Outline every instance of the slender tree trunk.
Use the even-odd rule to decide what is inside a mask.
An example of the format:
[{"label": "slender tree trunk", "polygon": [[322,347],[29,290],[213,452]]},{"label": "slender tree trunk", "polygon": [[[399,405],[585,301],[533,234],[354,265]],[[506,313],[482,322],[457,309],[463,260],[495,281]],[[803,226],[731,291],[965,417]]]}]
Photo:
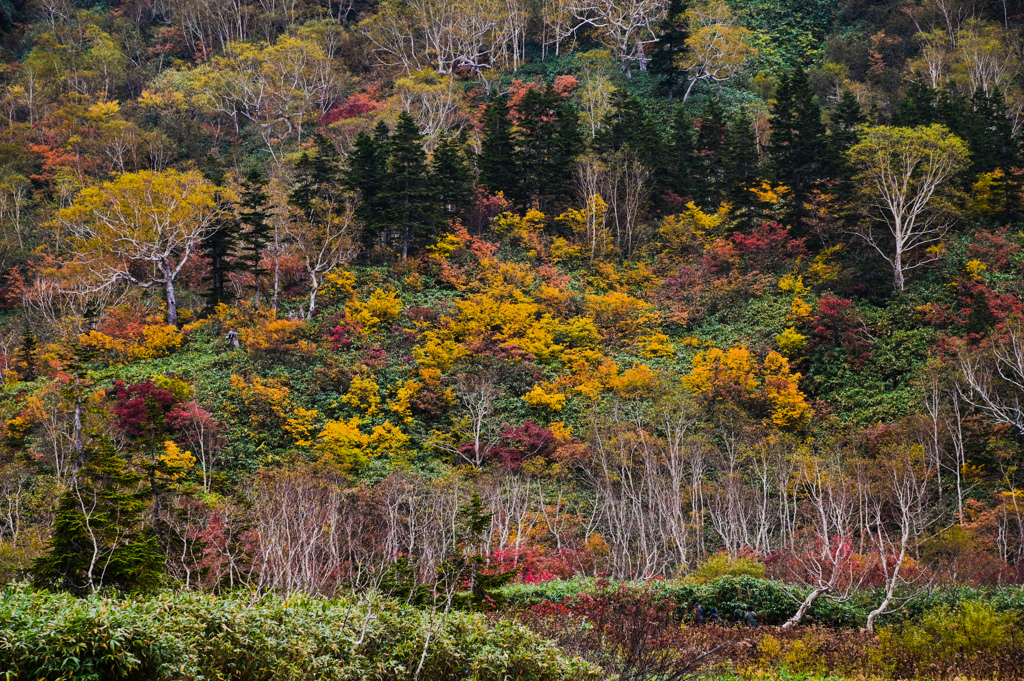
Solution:
[{"label": "slender tree trunk", "polygon": [[893,261],[894,275],[894,286],[898,291],[903,292],[905,289],[904,275],[902,265],[902,253],[897,252]]},{"label": "slender tree trunk", "polygon": [[311,286],[308,310],[306,317],[311,318],[314,311],[315,310],[316,300],[320,284],[319,280],[315,272],[310,272],[311,282]]},{"label": "slender tree trunk", "polygon": [[827,587],[820,587],[811,591],[801,604],[794,615],[781,626],[784,629],[792,628],[801,622],[806,613],[813,605],[818,598],[830,589]]},{"label": "slender tree trunk", "polygon": [[178,311],[174,281],[168,272],[165,276],[165,289],[167,308],[167,321],[169,325],[178,326]]},{"label": "slender tree trunk", "polygon": [[280,274],[279,270],[280,262],[280,242],[279,229],[275,225],[274,234],[274,268],[273,289],[272,310],[276,313],[278,307],[279,289]]}]

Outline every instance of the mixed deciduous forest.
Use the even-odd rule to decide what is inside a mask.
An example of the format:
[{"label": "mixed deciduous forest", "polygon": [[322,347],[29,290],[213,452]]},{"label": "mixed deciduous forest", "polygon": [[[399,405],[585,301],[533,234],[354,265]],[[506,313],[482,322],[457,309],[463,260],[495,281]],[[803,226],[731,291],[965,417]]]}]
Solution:
[{"label": "mixed deciduous forest", "polygon": [[0,609],[0,667],[5,679],[617,679],[667,681],[712,673],[724,678],[1024,678],[1024,3],[1009,0],[0,0]]}]

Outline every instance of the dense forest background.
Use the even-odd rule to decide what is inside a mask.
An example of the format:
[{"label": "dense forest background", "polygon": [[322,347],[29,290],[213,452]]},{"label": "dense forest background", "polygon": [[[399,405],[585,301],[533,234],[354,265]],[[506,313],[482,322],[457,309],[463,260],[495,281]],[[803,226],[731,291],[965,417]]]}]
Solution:
[{"label": "dense forest background", "polygon": [[727,563],[792,586],[794,622],[861,592],[867,628],[924,592],[943,586],[999,586],[1024,582],[1024,161],[1024,6],[1016,0],[708,0],[399,0],[323,2],[260,0],[3,1],[0,80],[0,577],[84,595],[105,589],[256,590],[324,595],[374,586],[407,599],[482,607],[499,585],[585,575],[619,580],[680,579]]}]

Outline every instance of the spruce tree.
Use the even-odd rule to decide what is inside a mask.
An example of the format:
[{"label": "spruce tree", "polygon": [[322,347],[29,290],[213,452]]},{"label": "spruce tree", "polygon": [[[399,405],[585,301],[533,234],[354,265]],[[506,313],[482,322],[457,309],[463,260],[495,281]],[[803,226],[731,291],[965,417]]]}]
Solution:
[{"label": "spruce tree", "polygon": [[685,18],[688,3],[684,0],[670,0],[664,18],[655,30],[658,37],[651,48],[648,71],[661,78],[658,91],[672,99],[677,90],[685,84],[685,71],[679,67],[679,57],[687,51],[686,41],[689,36],[688,24]]},{"label": "spruce tree", "polygon": [[919,81],[908,83],[902,98],[892,118],[892,125],[899,127],[914,127],[931,124],[936,121],[935,103],[936,99],[936,91]]},{"label": "spruce tree", "polygon": [[755,205],[755,196],[750,190],[757,185],[760,163],[760,159],[757,149],[756,134],[751,120],[743,115],[732,119],[727,131],[722,154],[722,178],[721,183],[724,189],[724,197],[733,207],[734,212],[742,218],[749,216]]},{"label": "spruce tree", "polygon": [[313,210],[315,200],[333,198],[341,188],[341,172],[340,157],[333,143],[322,134],[318,133],[314,137],[315,155],[304,150],[295,166],[295,185],[289,196],[289,203],[310,217]]},{"label": "spruce tree", "polygon": [[202,253],[210,262],[210,271],[203,279],[211,284],[206,296],[206,310],[211,311],[219,304],[228,302],[227,275],[235,269],[234,264],[229,260],[235,253],[239,228],[229,209],[229,201],[224,200],[218,191],[217,197],[217,217],[214,229],[201,240],[200,249]]},{"label": "spruce tree", "polygon": [[525,93],[517,106],[518,119],[515,131],[514,165],[521,178],[521,191],[516,198],[524,205],[534,205],[543,209],[550,200],[564,196],[568,191],[571,180],[571,165],[582,151],[583,141],[577,112],[552,87],[543,88],[534,88]]},{"label": "spruce tree", "polygon": [[510,118],[507,100],[503,97],[498,97],[489,103],[484,113],[483,130],[480,153],[477,159],[480,184],[492,193],[503,192],[507,198],[518,201],[521,197],[521,178],[516,165],[515,147],[513,139],[513,126]]},{"label": "spruce tree", "polygon": [[26,325],[23,331],[21,345],[18,350],[19,370],[20,378],[24,381],[32,381],[38,376],[38,344],[36,336],[30,327]]},{"label": "spruce tree", "polygon": [[144,524],[143,518],[151,490],[142,484],[144,477],[133,470],[108,440],[101,442],[86,455],[85,463],[59,502],[47,553],[34,561],[30,571],[36,587],[70,591],[78,595],[86,595],[108,586],[127,591],[151,591],[160,584],[164,559],[155,536]]},{"label": "spruce tree", "polygon": [[788,214],[784,218],[793,226],[795,234],[803,236],[808,227],[804,220],[808,196],[822,181],[827,180],[830,164],[825,125],[806,73],[799,65],[783,76],[776,94],[777,99],[770,112],[771,131],[768,148],[771,172],[775,181],[787,187],[791,191]]},{"label": "spruce tree", "polygon": [[[210,271],[203,279],[211,285],[206,295],[206,311],[211,311],[219,304],[228,302],[227,276],[234,268],[230,260],[236,247],[238,228],[232,214],[230,202],[219,191],[215,194],[216,206],[216,216],[213,230],[201,240],[199,250],[210,262]],[[211,154],[208,154],[201,165],[203,176],[218,187],[223,187],[225,178],[225,169],[222,163]]]},{"label": "spruce tree", "polygon": [[360,199],[355,211],[356,217],[362,225],[363,242],[368,251],[372,251],[375,246],[386,246],[386,221],[385,186],[387,182],[390,130],[385,122],[381,121],[376,126],[373,137],[363,132],[358,135],[348,156],[348,167],[344,174],[344,183],[347,189],[356,194]]},{"label": "spruce tree", "polygon": [[667,143],[667,160],[665,164],[666,183],[668,190],[680,198],[696,198],[697,189],[694,178],[698,163],[695,142],[695,126],[687,108],[681,106],[676,109]]},{"label": "spruce tree", "polygon": [[805,71],[799,65],[782,77],[777,93],[776,103],[772,106],[770,115],[771,131],[769,142],[769,152],[776,181],[783,183],[792,191],[797,204],[802,203],[801,199],[824,174],[826,132],[821,113]]},{"label": "spruce tree", "polygon": [[703,207],[716,206],[725,199],[725,188],[722,183],[724,154],[728,129],[724,111],[717,99],[711,99],[707,107],[697,122],[694,143],[695,152],[692,183],[694,200]]},{"label": "spruce tree", "polygon": [[615,152],[627,149],[632,150],[644,164],[653,170],[659,170],[665,166],[665,141],[659,129],[637,98],[621,90],[616,90],[611,97],[612,111],[604,117],[602,128],[595,141],[595,146],[602,152]]},{"label": "spruce tree", "polygon": [[385,216],[389,224],[400,230],[402,259],[407,258],[411,248],[415,248],[440,222],[440,213],[437,202],[433,194],[423,144],[423,136],[417,124],[410,114],[403,112],[390,139],[387,181],[382,199],[386,201]]},{"label": "spruce tree", "polygon": [[867,118],[864,114],[859,102],[853,92],[847,89],[841,93],[840,99],[832,113],[828,127],[829,137],[829,148],[834,159],[843,157],[848,150],[855,144],[858,138],[857,128],[867,122]]},{"label": "spruce tree", "polygon": [[254,289],[256,304],[260,302],[260,279],[270,271],[263,265],[263,255],[272,237],[273,229],[270,223],[271,217],[269,196],[266,190],[268,179],[256,168],[249,171],[243,179],[241,185],[242,189],[238,204],[238,224],[240,231],[238,238],[240,243],[238,259],[246,271],[254,277]]},{"label": "spruce tree", "polygon": [[450,135],[443,135],[434,150],[431,161],[431,179],[434,196],[444,217],[446,223],[465,215],[471,204],[473,195],[471,172],[465,149],[465,142]]}]

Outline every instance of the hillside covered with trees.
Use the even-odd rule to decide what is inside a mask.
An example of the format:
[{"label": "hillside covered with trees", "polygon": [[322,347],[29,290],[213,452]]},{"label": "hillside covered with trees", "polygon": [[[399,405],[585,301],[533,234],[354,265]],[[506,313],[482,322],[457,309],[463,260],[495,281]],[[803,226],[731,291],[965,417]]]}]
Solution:
[{"label": "hillside covered with trees", "polygon": [[[797,671],[903,678],[934,675],[1023,678],[1024,531],[1024,5],[1018,0],[365,0],[278,2],[274,0],[2,0],[0,13],[0,579],[0,658],[16,678],[61,678],[60,654],[111,678],[183,678],[171,663],[188,648],[191,679],[246,652],[246,668],[208,678],[684,678],[704,663],[740,675]],[[776,629],[741,643],[737,630],[692,627],[697,599],[741,620],[747,609]],[[109,652],[55,652],[61,630],[110,632]],[[203,637],[203,622],[244,621],[245,628]],[[306,623],[301,633],[280,629],[282,618]]]}]

